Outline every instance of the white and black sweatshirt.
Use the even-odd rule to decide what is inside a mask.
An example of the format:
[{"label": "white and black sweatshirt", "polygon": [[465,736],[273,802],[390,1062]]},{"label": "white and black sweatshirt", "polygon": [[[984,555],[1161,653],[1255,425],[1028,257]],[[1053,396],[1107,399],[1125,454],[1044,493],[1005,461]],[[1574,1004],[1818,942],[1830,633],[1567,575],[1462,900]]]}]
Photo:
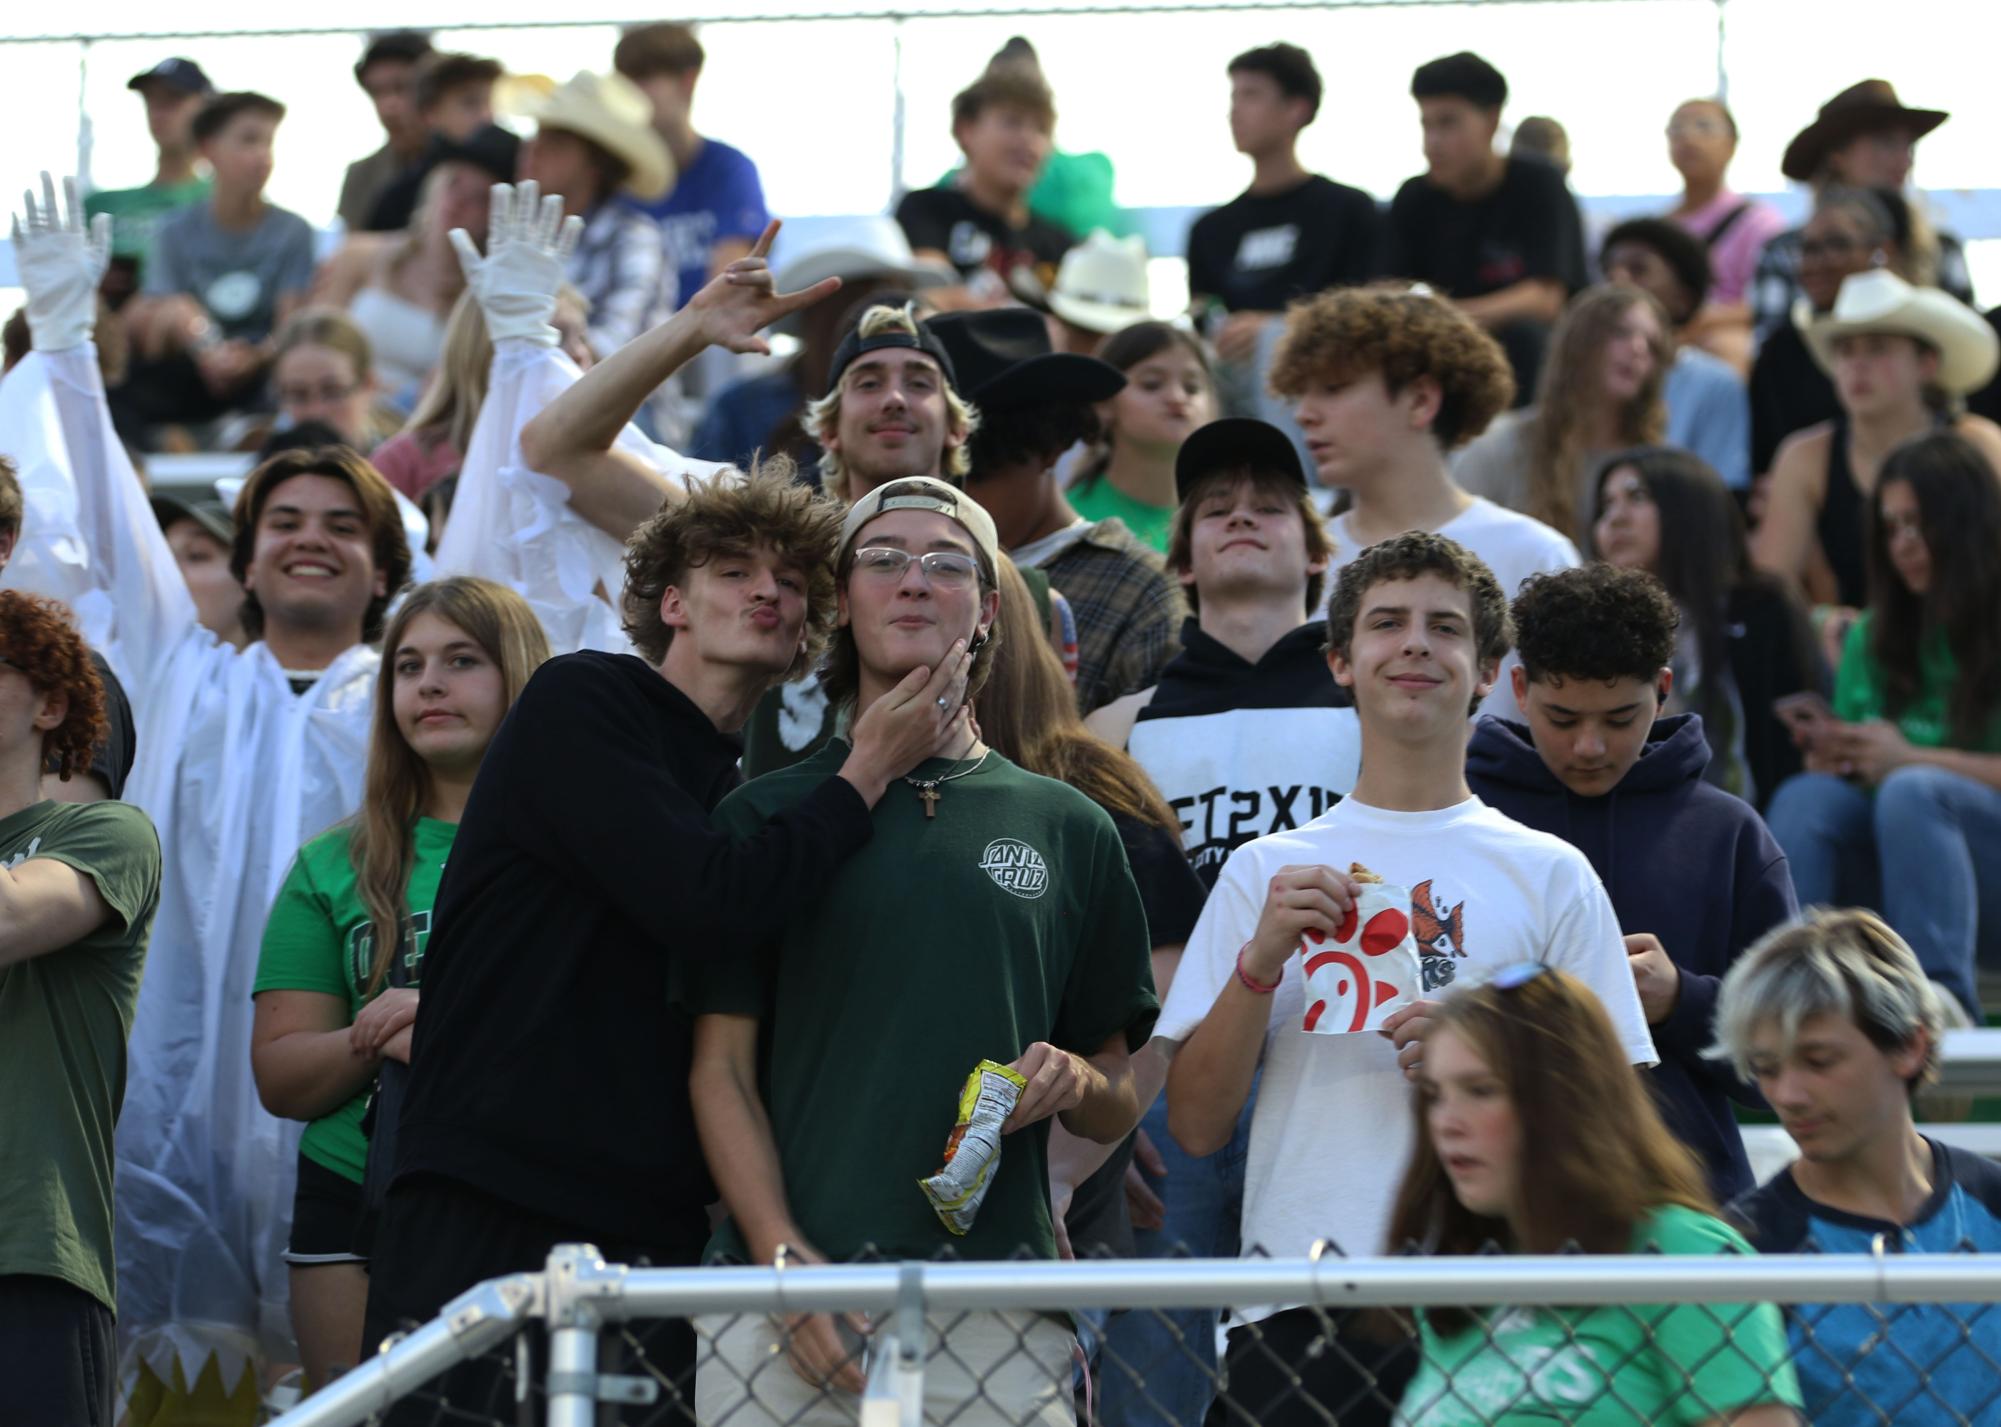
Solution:
[{"label": "white and black sweatshirt", "polygon": [[1359,771],[1360,731],[1350,692],[1335,683],[1324,658],[1324,622],[1311,622],[1282,637],[1253,665],[1205,633],[1193,617],[1183,627],[1182,652],[1167,664],[1152,698],[1137,713],[1127,745],[1181,818],[1188,860],[1207,885],[1213,885],[1230,851],[1254,838],[1299,827],[1326,812],[1352,789]]}]

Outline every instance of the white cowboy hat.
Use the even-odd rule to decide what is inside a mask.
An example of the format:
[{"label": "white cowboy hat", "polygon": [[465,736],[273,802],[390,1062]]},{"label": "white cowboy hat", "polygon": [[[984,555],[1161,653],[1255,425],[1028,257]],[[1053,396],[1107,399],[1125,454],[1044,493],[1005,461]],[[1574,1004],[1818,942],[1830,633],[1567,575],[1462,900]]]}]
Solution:
[{"label": "white cowboy hat", "polygon": [[1046,303],[1057,316],[1073,325],[1098,334],[1109,334],[1151,317],[1146,248],[1141,237],[1116,238],[1101,228],[1064,256]]},{"label": "white cowboy hat", "polygon": [[853,282],[885,279],[914,292],[959,282],[958,272],[944,262],[916,260],[901,226],[889,214],[872,214],[825,221],[793,222],[782,228],[774,245],[772,264],[775,285],[782,292],[800,291],[830,276]]},{"label": "white cowboy hat", "polygon": [[652,126],[652,104],[636,84],[617,73],[600,74],[582,70],[565,83],[538,94],[536,86],[522,82],[506,94],[510,111],[535,120],[539,127],[573,132],[601,146],[623,162],[629,170],[624,189],[639,201],[650,202],[667,194],[677,176],[674,161],[663,139]]},{"label": "white cowboy hat", "polygon": [[2001,359],[2001,343],[1992,327],[1975,311],[1938,288],[1915,287],[1887,269],[1874,269],[1849,276],[1843,283],[1831,312],[1811,318],[1802,333],[1818,365],[1832,374],[1834,342],[1841,336],[1862,333],[1885,333],[1912,337],[1940,353],[1936,384],[1951,395],[1963,395],[1987,384]]}]

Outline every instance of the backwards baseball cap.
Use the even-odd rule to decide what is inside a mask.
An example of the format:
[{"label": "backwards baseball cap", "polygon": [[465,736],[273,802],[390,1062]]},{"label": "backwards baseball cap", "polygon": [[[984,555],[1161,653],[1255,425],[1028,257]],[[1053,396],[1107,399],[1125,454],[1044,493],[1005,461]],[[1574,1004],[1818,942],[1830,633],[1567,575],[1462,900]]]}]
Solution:
[{"label": "backwards baseball cap", "polygon": [[1185,501],[1194,486],[1206,477],[1223,471],[1243,471],[1280,476],[1306,490],[1308,483],[1299,454],[1292,440],[1276,426],[1253,418],[1223,418],[1200,427],[1185,440],[1176,458],[1175,475],[1177,498]]},{"label": "backwards baseball cap", "polygon": [[861,324],[859,320],[837,347],[829,368],[826,390],[831,393],[838,385],[847,367],[865,353],[883,349],[898,348],[919,351],[929,356],[938,364],[948,386],[957,391],[957,379],[952,360],[944,344],[930,331],[928,322],[917,322],[915,334],[895,326],[866,337],[861,335]]},{"label": "backwards baseball cap", "polygon": [[151,84],[163,85],[183,95],[206,95],[215,93],[215,88],[202,69],[193,61],[185,58],[173,57],[162,60],[151,68],[132,77],[126,86],[130,90],[139,91]]},{"label": "backwards baseball cap", "polygon": [[897,510],[907,509],[937,512],[956,522],[972,536],[989,578],[995,578],[998,565],[998,536],[991,516],[966,493],[933,477],[912,477],[892,480],[864,495],[849,508],[843,523],[839,553],[843,558],[862,528],[878,516]]}]

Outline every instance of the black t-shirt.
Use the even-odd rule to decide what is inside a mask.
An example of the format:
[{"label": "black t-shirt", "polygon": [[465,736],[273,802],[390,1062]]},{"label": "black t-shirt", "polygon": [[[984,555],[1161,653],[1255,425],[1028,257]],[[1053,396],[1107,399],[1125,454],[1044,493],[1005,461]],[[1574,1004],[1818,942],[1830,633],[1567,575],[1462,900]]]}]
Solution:
[{"label": "black t-shirt", "polygon": [[1053,286],[1057,264],[1079,239],[1066,228],[1031,213],[1025,225],[1017,228],[1004,217],[977,206],[960,188],[949,186],[910,191],[899,204],[895,216],[913,250],[933,250],[945,253],[962,277],[970,278],[986,269],[1007,280],[1020,268],[1031,268],[1044,290]]},{"label": "black t-shirt", "polygon": [[1372,274],[1377,253],[1380,218],[1374,198],[1361,190],[1314,175],[1284,193],[1259,195],[1248,192],[1199,218],[1190,230],[1187,252],[1191,296],[1218,298],[1229,311],[1281,311],[1291,300],[1337,286],[1366,282]]},{"label": "black t-shirt", "polygon": [[1490,294],[1531,278],[1556,279],[1573,293],[1587,284],[1581,216],[1561,174],[1548,163],[1508,159],[1501,184],[1471,203],[1454,199],[1421,175],[1403,183],[1391,205],[1382,266],[1383,275],[1423,281],[1448,296],[1463,298]]},{"label": "black t-shirt", "polygon": [[1759,475],[1770,471],[1778,448],[1787,437],[1809,426],[1838,418],[1842,411],[1832,380],[1813,358],[1799,330],[1787,320],[1761,344],[1750,376],[1752,471]]},{"label": "black t-shirt", "polygon": [[[1178,837],[1153,824],[1119,813],[1113,814],[1147,919],[1151,947],[1185,944],[1199,917],[1208,889],[1189,865]],[[1135,1134],[1129,1134],[1101,1167],[1076,1188],[1064,1224],[1078,1258],[1099,1256],[1132,1257],[1135,1251],[1130,1218],[1124,1195],[1125,1174],[1134,1154]]]},{"label": "black t-shirt", "polygon": [[398,1134],[396,1176],[439,1174],[527,1210],[629,1241],[663,1242],[715,1197],[698,1144],[688,1093],[691,1022],[670,1004],[669,971],[675,960],[733,957],[776,934],[797,905],[818,900],[842,862],[873,835],[869,810],[849,783],[830,777],[741,844],[710,828],[708,815],[738,781],[739,745],[654,669],[634,656],[584,652],[551,659],[532,677],[486,752],[438,891],[424,967],[423,1007]]}]

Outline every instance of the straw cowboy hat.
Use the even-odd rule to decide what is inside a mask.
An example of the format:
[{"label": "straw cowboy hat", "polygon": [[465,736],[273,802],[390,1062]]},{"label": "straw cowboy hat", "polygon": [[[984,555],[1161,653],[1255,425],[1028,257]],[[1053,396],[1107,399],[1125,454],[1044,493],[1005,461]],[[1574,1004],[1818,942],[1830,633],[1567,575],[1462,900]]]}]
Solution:
[{"label": "straw cowboy hat", "polygon": [[1890,82],[1869,78],[1841,92],[1822,106],[1814,123],[1796,135],[1783,154],[1781,169],[1786,178],[1809,183],[1816,178],[1828,154],[1860,134],[1893,130],[1907,132],[1913,141],[1931,132],[1949,118],[1949,112],[1904,107]]},{"label": "straw cowboy hat", "polygon": [[652,126],[652,107],[643,90],[620,74],[580,71],[564,84],[539,93],[539,86],[524,83],[510,89],[506,97],[510,111],[535,120],[540,128],[568,131],[596,143],[619,159],[629,170],[624,190],[643,203],[659,199],[671,189],[676,176],[675,165],[666,144]]},{"label": "straw cowboy hat", "polygon": [[1098,334],[1109,334],[1150,317],[1150,294],[1144,241],[1137,235],[1122,240],[1099,228],[1064,256],[1047,302],[1058,317],[1073,325]]},{"label": "straw cowboy hat", "polygon": [[[884,280],[909,293],[959,283],[958,272],[945,263],[915,259],[903,230],[889,214],[871,214],[823,222],[818,220],[783,227],[774,245],[771,264],[777,289],[787,293],[807,288],[830,276],[851,283]],[[797,332],[802,313],[794,312],[773,325],[772,331]]]},{"label": "straw cowboy hat", "polygon": [[1935,384],[1954,396],[1980,389],[1992,377],[2001,358],[2001,340],[1980,314],[1937,288],[1915,287],[1885,268],[1851,275],[1843,282],[1832,312],[1812,318],[1804,327],[1805,340],[1819,366],[1832,373],[1834,342],[1842,336],[1861,333],[1885,333],[1911,337],[1931,347],[1941,354]]}]

